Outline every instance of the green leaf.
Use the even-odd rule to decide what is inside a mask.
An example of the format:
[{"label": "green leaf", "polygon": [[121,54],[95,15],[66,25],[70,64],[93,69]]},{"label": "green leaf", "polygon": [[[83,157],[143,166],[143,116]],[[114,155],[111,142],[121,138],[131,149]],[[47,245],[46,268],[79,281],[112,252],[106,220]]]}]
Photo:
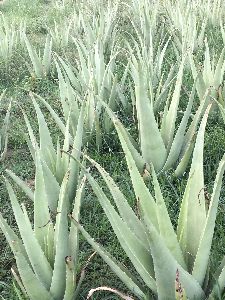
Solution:
[{"label": "green leaf", "polygon": [[153,163],[154,167],[157,171],[161,170],[166,160],[167,155],[166,148],[159,130],[157,122],[156,122],[153,110],[153,106],[147,96],[146,92],[146,88],[143,83],[144,81],[141,68],[139,70],[139,74],[138,83],[135,87],[136,97],[136,103],[137,117],[138,119],[140,144],[142,155],[147,164]]},{"label": "green leaf", "polygon": [[77,223],[73,218],[72,222],[78,227],[82,234],[88,242],[97,252],[110,267],[113,271],[130,290],[141,299],[146,299],[146,297],[145,293],[143,289],[131,273],[120,263],[116,261],[114,257],[113,257],[100,245],[94,241],[81,225]]},{"label": "green leaf", "polygon": [[55,257],[54,268],[52,276],[52,280],[51,284],[50,291],[54,298],[63,299],[65,291],[66,285],[66,264],[65,259],[68,255],[69,248],[68,243],[68,223],[67,216],[69,208],[69,203],[67,191],[68,173],[66,173],[65,177],[64,177],[60,191],[59,200],[56,219],[55,232]]},{"label": "green leaf", "polygon": [[151,250],[151,254],[153,258],[155,274],[156,278],[157,286],[157,296],[159,300],[164,299],[175,299],[175,291],[174,286],[176,275],[178,269],[180,276],[180,281],[187,294],[188,299],[205,299],[205,295],[201,287],[195,279],[187,272],[182,268],[165,245],[165,244],[161,237],[156,230],[152,224],[147,220],[146,225],[149,232],[149,239]]},{"label": "green leaf", "polygon": [[10,170],[6,169],[6,172],[14,181],[23,191],[29,198],[30,200],[34,201],[34,195],[33,191],[29,188],[27,184],[16,175]]},{"label": "green leaf", "polygon": [[204,134],[209,111],[211,106],[209,106],[202,120],[198,133],[196,140],[193,156],[191,168],[189,174],[188,182],[186,187],[181,206],[179,218],[178,223],[178,236],[183,253],[186,253],[186,263],[188,264],[188,268],[191,270],[198,250],[200,239],[202,234],[206,219],[206,212],[204,192],[203,162]]},{"label": "green leaf", "polygon": [[[174,138],[175,124],[177,116],[178,107],[180,98],[180,93],[181,89],[182,81],[184,66],[184,59],[183,59],[180,66],[178,73],[174,91],[173,94],[170,105],[167,114],[162,118],[165,118],[165,123],[166,125],[165,130],[167,130],[163,133],[164,139],[163,139],[167,149],[168,150],[170,149]],[[155,170],[157,171],[156,167]]]},{"label": "green leaf", "polygon": [[43,299],[44,300],[52,300],[54,299],[43,284],[38,279],[27,262],[23,255],[18,251],[15,256],[16,260],[17,267],[24,286],[27,293],[30,299],[35,300]]},{"label": "green leaf", "polygon": [[14,192],[9,182],[6,179],[6,185],[10,198],[15,217],[20,233],[22,239],[28,256],[33,269],[35,273],[38,278],[48,290],[49,286],[50,287],[52,275],[52,271],[51,267],[46,258],[36,238],[32,229],[31,224],[26,214],[24,214],[18,202]]},{"label": "green leaf", "polygon": [[196,256],[192,273],[193,276],[199,283],[201,286],[203,284],[206,273],[209,260],[210,251],[214,232],[216,216],[217,212],[219,197],[221,189],[222,184],[222,180],[225,168],[225,156],[223,156],[218,169],[217,174],[214,185],[213,193],[211,199],[209,208],[206,221],[199,244],[198,250]]},{"label": "green leaf", "polygon": [[166,162],[163,168],[163,170],[167,170],[168,169],[175,164],[178,159],[179,156],[182,148],[185,136],[185,133],[188,121],[190,116],[194,98],[195,92],[195,84],[192,89],[192,92],[189,98],[189,101],[185,112],[181,122],[179,126],[171,146]]},{"label": "green leaf", "polygon": [[155,281],[153,277],[154,276],[154,272],[152,264],[151,255],[149,251],[147,251],[135,234],[131,231],[127,225],[121,218],[117,213],[97,183],[91,175],[88,172],[86,175],[88,180],[92,187],[112,226],[114,231],[117,236],[119,240],[121,245],[127,254],[136,269],[142,278],[145,283],[155,292],[156,288]]},{"label": "green leaf", "polygon": [[149,244],[148,244],[144,226],[135,214],[128,203],[123,194],[119,189],[115,182],[114,181],[109,175],[98,163],[91,159],[87,156],[85,156],[98,170],[102,176],[108,187],[113,197],[113,199],[123,220],[131,230],[140,240],[147,250],[149,249]]},{"label": "green leaf", "polygon": [[164,241],[165,245],[176,260],[186,271],[187,267],[179,244],[177,238],[177,236],[173,228],[170,218],[160,187],[154,168],[152,166],[152,174],[155,193],[156,205],[156,212],[158,220],[159,230],[160,235]]},{"label": "green leaf", "polygon": [[37,54],[35,50],[29,41],[26,35],[24,35],[24,40],[30,57],[34,70],[35,74],[38,78],[42,78],[44,76],[43,67],[40,58]]}]

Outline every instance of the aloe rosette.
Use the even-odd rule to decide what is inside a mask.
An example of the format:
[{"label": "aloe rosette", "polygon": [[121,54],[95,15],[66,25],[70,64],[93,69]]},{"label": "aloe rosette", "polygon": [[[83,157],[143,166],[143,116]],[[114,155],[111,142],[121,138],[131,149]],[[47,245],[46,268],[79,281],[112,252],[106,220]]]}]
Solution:
[{"label": "aloe rosette", "polygon": [[218,295],[222,295],[225,286],[223,261],[215,274],[208,274],[209,268],[210,252],[212,244],[223,174],[225,169],[225,156],[221,161],[219,165],[210,202],[207,205],[204,190],[203,154],[204,134],[207,119],[208,109],[202,120],[197,137],[189,176],[180,207],[177,229],[175,230],[170,218],[162,192],[153,165],[151,170],[152,180],[154,188],[154,195],[149,190],[140,174],[126,140],[122,136],[121,140],[139,210],[139,216],[137,216],[129,205],[127,200],[114,181],[106,171],[96,162],[88,158],[100,173],[111,194],[117,209],[115,209],[98,183],[90,173],[86,171],[86,176],[107,216],[116,235],[122,247],[139,275],[139,279],[135,276],[92,238],[78,222],[73,221],[87,240],[129,289],[139,299],[215,299]]}]

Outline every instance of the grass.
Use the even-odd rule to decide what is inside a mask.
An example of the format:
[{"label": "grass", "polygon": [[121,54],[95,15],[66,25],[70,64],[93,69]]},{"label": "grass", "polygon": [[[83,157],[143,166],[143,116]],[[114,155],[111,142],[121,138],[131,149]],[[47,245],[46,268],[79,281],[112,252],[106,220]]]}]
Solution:
[{"label": "grass", "polygon": [[[28,70],[24,62],[29,59],[25,49],[21,48],[16,50],[7,68],[4,63],[0,61],[0,92],[7,87],[7,99],[12,98],[14,103],[11,119],[9,146],[7,158],[0,166],[0,172],[3,176],[6,168],[10,169],[23,179],[32,182],[34,175],[34,165],[23,135],[26,130],[20,107],[25,109],[34,127],[37,131],[37,123],[28,93],[32,91],[44,97],[54,108],[59,110],[58,85],[54,69],[49,77],[41,80],[31,78]],[[6,2],[0,9],[6,18],[17,23],[22,19],[26,19],[29,37],[37,47],[41,47],[46,33],[46,27],[54,27],[54,20],[59,21],[67,17],[72,10],[71,6],[61,10],[56,9],[49,1],[24,1],[11,0]],[[103,211],[96,198],[87,184],[86,191],[86,196],[83,203],[81,214],[81,223],[85,225],[86,230],[109,251],[124,264],[132,266],[120,246]],[[118,142],[115,132],[104,138],[103,147],[100,153],[96,151],[94,143],[90,143],[88,151],[89,155],[100,163],[112,176],[119,185],[135,211],[136,203],[131,187],[124,157]],[[209,122],[206,133],[205,146],[205,184],[208,191],[212,192],[212,184],[215,177],[217,166],[225,150],[224,122],[218,117],[214,117]],[[82,286],[82,292],[78,299],[85,299],[89,289],[99,286],[110,286],[122,291],[127,292],[126,288],[96,254],[86,269],[86,276]],[[175,178],[172,170],[161,176],[160,180],[163,185],[163,191],[174,225],[177,218],[179,205],[184,191],[187,175],[182,178]],[[10,271],[11,266],[15,263],[9,247],[2,234],[0,236],[0,294],[5,299],[17,299],[12,286]],[[224,219],[225,203],[225,190],[223,187],[219,208],[216,230],[214,238],[212,260],[212,269],[220,261],[225,251]],[[15,223],[2,176],[0,176],[0,210],[14,228]],[[80,257],[80,265],[83,266],[93,251],[81,236]],[[45,114],[54,137],[58,135],[59,131],[45,109]],[[95,294],[94,299],[116,299],[118,298],[103,292]],[[193,80],[189,78],[191,73],[187,71],[184,83],[186,88],[190,91]],[[63,54],[72,60],[75,56],[73,49],[69,47]],[[123,120],[128,126],[132,121],[132,116],[126,117],[121,113]],[[174,59],[174,54],[169,54],[165,70]],[[216,45],[215,38],[210,31],[209,38]],[[136,131],[134,126],[130,126],[132,133]],[[217,49],[222,49],[221,40]],[[25,199],[21,193],[21,200]]]}]

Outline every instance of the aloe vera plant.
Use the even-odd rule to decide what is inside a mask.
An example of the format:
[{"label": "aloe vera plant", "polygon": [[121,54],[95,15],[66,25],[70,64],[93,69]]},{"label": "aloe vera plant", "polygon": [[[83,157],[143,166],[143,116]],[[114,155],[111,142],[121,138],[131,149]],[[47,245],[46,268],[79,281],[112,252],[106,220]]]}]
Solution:
[{"label": "aloe vera plant", "polygon": [[3,14],[1,14],[0,19],[0,41],[1,39],[0,48],[0,57],[6,65],[8,64],[15,50],[19,45],[20,44],[22,44],[22,36],[25,34],[26,28],[25,22],[21,22],[16,26],[13,22],[11,25],[7,19],[6,20]]},{"label": "aloe vera plant", "polygon": [[[129,69],[126,67],[120,84],[114,74],[115,64],[115,59],[116,55],[112,53],[109,63],[105,65],[105,60],[102,45],[98,42],[91,53],[86,49],[84,45],[76,42],[79,55],[79,61],[77,61],[78,70],[59,57],[55,62],[58,74],[59,82],[60,99],[63,111],[64,120],[64,124],[67,122],[69,111],[71,116],[69,125],[70,133],[74,138],[74,130],[76,129],[78,117],[82,104],[85,106],[85,117],[84,130],[89,136],[96,135],[96,144],[100,149],[102,142],[102,132],[109,133],[113,125],[108,115],[103,113],[102,101],[106,102],[113,111],[118,107],[118,100],[120,100],[126,110],[128,108],[128,104],[123,92],[126,77]],[[65,125],[59,124],[59,117],[54,111],[48,103],[39,97],[39,98],[45,105],[47,107],[62,131]]]},{"label": "aloe vera plant", "polygon": [[[65,138],[61,154],[61,149],[59,141],[55,150],[45,119],[34,97],[32,97],[33,102],[36,112],[39,125],[40,142],[36,139],[27,115],[23,111],[30,138],[27,137],[28,144],[34,159],[36,169],[35,178],[35,188],[34,192],[15,174],[11,171],[7,169],[7,173],[26,195],[29,199],[33,206],[33,216],[34,226],[29,218],[26,208],[24,204],[20,204],[9,181],[6,178],[6,184],[10,198],[12,207],[19,231],[19,235],[17,235],[0,213],[0,227],[6,238],[14,254],[16,261],[16,267],[11,270],[17,284],[15,288],[19,298],[23,295],[26,298],[37,300],[41,298],[48,300],[59,299],[70,300],[78,298],[81,283],[84,277],[84,270],[80,272],[78,253],[79,249],[78,231],[75,225],[68,222],[68,213],[72,214],[73,218],[79,219],[81,201],[85,182],[85,178],[80,168],[79,163],[70,158],[66,153],[69,149],[70,144],[69,127],[69,120],[65,129]],[[73,146],[73,154],[79,162],[80,160],[80,151],[82,144],[82,135],[84,111],[82,107],[77,128],[77,133],[74,139]]]},{"label": "aloe vera plant", "polygon": [[[84,105],[81,109],[78,119],[76,130],[73,141],[69,133],[69,115],[67,124],[64,129],[64,142],[61,148],[59,140],[58,138],[56,148],[54,145],[46,122],[43,114],[33,95],[31,96],[36,113],[39,126],[39,140],[38,142],[35,136],[32,127],[25,112],[23,112],[29,135],[26,137],[29,148],[35,162],[36,159],[36,152],[38,148],[41,163],[43,166],[43,181],[46,188],[46,192],[52,200],[50,208],[55,211],[57,207],[54,199],[55,199],[67,171],[70,170],[68,176],[67,191],[70,203],[74,200],[74,199],[79,182],[79,175],[80,171],[79,164],[73,160],[69,158],[65,152],[69,151],[71,144],[73,148],[73,154],[79,161],[80,157],[80,152],[83,145],[83,135],[84,113]],[[50,190],[51,183],[53,183],[57,189]]]},{"label": "aloe vera plant", "polygon": [[224,92],[222,87],[223,83],[223,79],[225,71],[225,60],[224,56],[225,50],[225,46],[221,53],[217,63],[216,63],[214,59],[211,59],[210,54],[209,47],[206,39],[205,44],[205,54],[203,66],[199,67],[195,62],[193,56],[189,56],[189,59],[193,77],[194,79],[198,76],[199,78],[196,87],[198,95],[200,100],[203,99],[205,94],[207,90],[211,90],[207,98],[212,97],[219,101],[224,106],[223,96]]},{"label": "aloe vera plant", "polygon": [[40,53],[38,54],[34,47],[30,42],[26,35],[24,33],[24,39],[27,49],[31,61],[31,65],[27,64],[29,70],[32,77],[41,78],[45,77],[49,74],[51,65],[52,55],[52,39],[49,34],[46,37],[43,56],[41,57]]},{"label": "aloe vera plant", "polygon": [[[33,216],[34,220],[34,226],[28,216],[27,210],[25,204],[20,204],[9,181],[6,178],[6,184],[10,198],[12,207],[19,231],[20,236],[15,233],[0,213],[0,227],[8,242],[15,257],[16,263],[16,268],[12,268],[12,273],[17,284],[16,291],[20,300],[22,296],[34,300],[43,299],[48,300],[59,299],[70,300],[74,299],[78,296],[81,283],[84,277],[84,271],[79,277],[79,264],[78,257],[79,251],[78,230],[74,224],[69,224],[67,215],[72,208],[72,216],[79,219],[79,216],[82,194],[85,178],[81,181],[74,199],[72,203],[69,202],[69,169],[66,173],[60,187],[54,182],[45,187],[43,172],[44,168],[41,162],[39,150],[36,153],[36,164],[35,191],[29,193],[32,195],[34,212]],[[56,211],[49,211],[48,204],[50,207],[52,199],[50,195],[52,191],[55,191],[55,197]],[[24,183],[21,186],[24,191]]]},{"label": "aloe vera plant", "polygon": [[55,44],[58,49],[63,48],[63,49],[68,46],[70,39],[71,41],[70,33],[71,35],[72,24],[73,20],[61,22],[56,22],[54,19],[54,27],[52,28],[48,28],[48,31],[52,39],[53,43],[54,44]]},{"label": "aloe vera plant", "polygon": [[[170,70],[166,76],[165,72],[163,70],[163,66],[165,62],[165,55],[168,45],[170,41],[170,38],[166,40],[165,38],[155,42],[150,29],[149,36],[148,35],[149,40],[147,46],[142,36],[137,34],[138,38],[138,42],[133,41],[133,45],[129,45],[129,55],[130,57],[129,62],[130,72],[134,82],[134,85],[137,85],[137,79],[139,75],[139,66],[141,66],[143,76],[141,76],[148,91],[148,96],[153,106],[154,112],[158,112],[168,97],[169,91],[171,84],[174,80],[175,75],[174,72],[175,67],[171,66]],[[133,104],[135,107],[135,93],[133,90],[131,93],[133,99]],[[132,89],[132,85],[130,85],[130,89]]]},{"label": "aloe vera plant", "polygon": [[214,275],[209,276],[208,271],[210,256],[220,192],[222,184],[222,179],[225,168],[225,155],[219,165],[210,202],[207,205],[204,190],[203,152],[204,134],[209,107],[202,120],[197,137],[190,171],[186,187],[180,207],[177,230],[174,230],[156,174],[152,165],[151,173],[154,190],[154,195],[147,187],[139,172],[132,154],[125,138],[121,136],[121,141],[138,205],[139,217],[135,214],[125,197],[109,174],[96,162],[88,158],[100,173],[114,200],[117,210],[112,205],[96,180],[90,173],[86,171],[86,176],[107,216],[116,235],[122,247],[138,273],[144,284],[139,281],[125,266],[121,264],[106,251],[102,246],[95,242],[80,224],[74,220],[73,221],[87,240],[136,297],[144,299],[211,299],[222,294],[225,286],[223,261]]},{"label": "aloe vera plant", "polygon": [[193,86],[186,109],[176,131],[175,124],[177,118],[181,89],[184,65],[183,59],[179,69],[175,86],[171,99],[168,98],[160,122],[160,128],[155,116],[153,103],[149,97],[147,85],[142,66],[138,61],[135,61],[135,68],[133,77],[135,81],[135,105],[137,113],[139,140],[139,144],[135,142],[123,125],[107,106],[104,105],[113,121],[120,138],[123,136],[127,142],[140,172],[141,173],[152,164],[157,172],[167,170],[174,167],[177,177],[184,173],[192,153],[195,141],[195,137],[198,123],[206,107],[206,102],[203,101],[196,112],[191,123],[188,128],[188,121],[190,117],[195,93],[195,85]]},{"label": "aloe vera plant", "polygon": [[174,3],[170,1],[166,1],[164,5],[166,12],[166,21],[167,19],[169,33],[171,34],[174,47],[176,54],[178,58],[184,56],[187,52],[192,53],[202,48],[204,44],[205,31],[206,29],[208,17],[207,16],[199,17],[200,3],[194,3],[190,1],[177,1]]}]

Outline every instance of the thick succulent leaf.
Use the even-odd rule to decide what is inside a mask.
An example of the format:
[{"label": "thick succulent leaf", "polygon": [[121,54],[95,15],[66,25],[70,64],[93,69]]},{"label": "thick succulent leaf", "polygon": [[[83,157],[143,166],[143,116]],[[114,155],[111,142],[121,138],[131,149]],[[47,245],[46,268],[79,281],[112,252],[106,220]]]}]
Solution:
[{"label": "thick succulent leaf", "polygon": [[[165,125],[166,123],[165,129],[162,133],[164,143],[165,143],[168,152],[168,150],[170,150],[174,137],[175,125],[180,97],[181,88],[183,75],[184,65],[184,59],[183,59],[180,66],[178,73],[174,91],[173,94],[170,105],[167,114],[162,118],[165,118]],[[158,170],[155,167],[156,171]]]},{"label": "thick succulent leaf", "polygon": [[113,197],[113,199],[123,220],[125,221],[127,225],[131,230],[140,240],[147,250],[149,249],[149,245],[147,240],[147,236],[145,230],[145,228],[142,223],[135,214],[133,210],[131,208],[123,194],[112,178],[109,175],[98,163],[88,157],[86,158],[95,166],[102,176],[108,187]]},{"label": "thick succulent leaf", "polygon": [[138,204],[142,210],[146,211],[149,218],[156,228],[158,228],[158,223],[156,211],[156,205],[154,200],[149,190],[146,186],[144,181],[137,168],[136,163],[132,154],[129,150],[129,148],[126,142],[126,138],[125,140],[121,134],[120,138],[121,144],[125,153],[127,163],[131,178],[136,197]]},{"label": "thick succulent leaf", "polygon": [[[83,132],[84,128],[85,110],[85,103],[84,103],[81,108],[75,135],[74,138],[72,153],[71,152],[72,156],[78,160],[80,160],[81,153],[81,149],[83,144]],[[78,183],[79,172],[80,168],[79,165],[76,160],[72,159],[70,159],[69,163],[69,167],[70,171],[68,185],[68,192],[70,199],[70,201],[73,201],[76,194],[77,187]]]},{"label": "thick succulent leaf", "polygon": [[75,299],[74,296],[75,291],[76,287],[76,273],[75,275],[76,270],[75,266],[74,261],[71,256],[67,256],[65,259],[66,267],[66,284],[65,293],[63,299],[64,300],[68,300]]},{"label": "thick succulent leaf", "polygon": [[115,210],[98,184],[92,176],[88,172],[86,175],[88,180],[91,185],[111,224],[116,235],[119,240],[121,245],[133,264],[137,271],[140,275],[148,287],[155,291],[156,286],[155,285],[154,275],[154,271],[152,263],[151,255],[149,251],[147,251],[140,241],[136,236],[129,228],[126,223],[122,220]]},{"label": "thick succulent leaf", "polygon": [[177,237],[172,224],[170,218],[160,187],[154,168],[152,166],[152,174],[155,193],[156,205],[156,212],[158,220],[159,230],[160,235],[164,241],[165,245],[176,260],[186,271],[188,269],[187,268]]},{"label": "thick succulent leaf", "polygon": [[34,160],[35,160],[35,150],[38,146],[38,144],[32,128],[28,118],[25,112],[24,111],[23,109],[22,111],[24,118],[28,131],[29,135],[29,140],[27,136],[27,140],[28,142],[28,139],[30,144],[28,144],[30,151]]},{"label": "thick succulent leaf", "polygon": [[18,202],[15,194],[9,182],[6,179],[6,185],[10,198],[15,217],[20,233],[22,239],[28,256],[33,269],[38,278],[48,290],[50,286],[52,274],[52,270],[35,236],[28,218],[26,214],[24,214]]},{"label": "thick succulent leaf", "polygon": [[[16,251],[20,250],[19,251],[23,254],[22,255],[26,257],[27,261],[29,261],[27,256],[25,248],[21,240],[16,234],[3,217],[1,213],[0,214],[0,227],[2,231],[14,254],[15,256]],[[15,248],[15,242],[17,246],[17,248]]]},{"label": "thick succulent leaf", "polygon": [[198,72],[193,58],[191,54],[189,57],[189,62],[191,67],[192,73],[192,77],[193,75],[194,81],[198,76],[198,82],[197,80],[196,89],[201,103],[203,101],[204,95],[206,91],[206,86],[204,80],[202,76],[202,74],[198,75]]},{"label": "thick succulent leaf", "polygon": [[10,170],[7,169],[6,172],[13,180],[23,191],[29,198],[30,200],[34,201],[34,194],[32,190],[28,187],[28,185]]},{"label": "thick succulent leaf", "polygon": [[68,255],[69,247],[68,242],[69,244],[68,237],[68,220],[67,216],[69,208],[69,203],[67,191],[68,177],[68,173],[66,173],[62,183],[60,191],[58,207],[57,212],[55,230],[55,259],[51,285],[50,291],[54,298],[63,299],[65,291],[66,285],[66,264],[65,259]]},{"label": "thick succulent leaf", "polygon": [[54,299],[43,284],[40,282],[34,273],[24,257],[21,253],[22,252],[18,251],[15,256],[18,270],[19,273],[25,289],[30,299],[35,300],[43,299],[44,300],[52,300]]},{"label": "thick succulent leaf", "polygon": [[[17,284],[16,286],[15,282],[13,282],[13,286],[19,299],[19,300],[23,300],[22,295],[26,298],[27,296],[26,290],[25,290],[17,269],[16,270],[15,272],[15,267],[13,268],[11,268],[11,272]],[[18,288],[17,286],[18,284]]]},{"label": "thick succulent leaf", "polygon": [[43,250],[44,252],[45,247],[45,243],[48,233],[48,224],[50,220],[50,215],[48,205],[48,201],[47,196],[45,190],[44,179],[41,161],[40,154],[38,150],[36,150],[36,168],[35,181],[34,202],[34,229],[35,235],[39,243]]},{"label": "thick succulent leaf", "polygon": [[138,83],[135,87],[136,99],[136,105],[137,115],[139,127],[139,131],[140,143],[142,155],[147,164],[153,163],[154,167],[157,171],[161,170],[166,160],[167,155],[166,148],[159,130],[157,122],[156,122],[153,110],[153,106],[147,96],[146,89],[144,85],[144,80],[141,76],[143,70],[139,70],[139,74]]},{"label": "thick succulent leaf", "polygon": [[178,227],[177,231],[180,242],[181,247],[187,258],[186,263],[188,264],[188,268],[192,269],[192,265],[198,250],[200,240],[204,227],[206,219],[206,212],[204,192],[203,160],[204,134],[210,106],[209,106],[203,118],[197,135],[189,177],[185,192],[182,201],[178,223]]},{"label": "thick succulent leaf", "polygon": [[213,84],[215,88],[218,88],[219,86],[222,82],[224,74],[225,67],[225,63],[224,58],[225,48],[223,48],[223,49],[220,56],[215,70]]},{"label": "thick succulent leaf", "polygon": [[186,147],[186,151],[182,154],[182,157],[178,165],[175,170],[175,175],[178,177],[182,176],[185,172],[189,163],[190,159],[194,149],[195,143],[195,136],[193,136],[192,140],[190,142]]},{"label": "thick succulent leaf", "polygon": [[199,283],[201,285],[203,284],[207,269],[212,241],[214,232],[216,216],[217,212],[219,197],[221,189],[222,184],[222,180],[225,168],[225,155],[219,165],[214,185],[213,193],[211,199],[209,208],[206,221],[200,241],[198,251],[196,256],[192,273],[194,277]]},{"label": "thick succulent leaf", "polygon": [[41,111],[39,106],[33,96],[32,94],[32,99],[36,112],[38,120],[39,127],[40,143],[40,153],[43,158],[51,169],[53,169],[52,162],[53,161],[55,160],[55,151],[47,124],[45,120],[44,116]]},{"label": "thick succulent leaf", "polygon": [[36,76],[40,78],[42,78],[44,76],[43,67],[40,59],[35,50],[31,44],[25,34],[24,36],[24,40],[30,57],[34,70]]},{"label": "thick succulent leaf", "polygon": [[[78,231],[77,227],[72,221],[71,223],[69,235],[69,254],[72,258],[74,264],[76,264],[75,267],[75,271],[77,271],[77,267],[79,246],[79,242]],[[81,204],[83,196],[86,178],[86,176],[85,175],[82,179],[77,191],[74,201],[72,214],[72,218],[78,221],[79,223],[80,216],[80,212]]]},{"label": "thick succulent leaf", "polygon": [[[1,160],[4,160],[6,156],[7,152],[8,140],[8,134],[10,121],[10,117],[11,105],[12,107],[11,100],[8,106],[6,114],[1,128],[0,135],[0,140]],[[0,96],[0,100],[1,102],[1,97],[5,96],[3,91],[3,96]]]},{"label": "thick succulent leaf", "polygon": [[208,92],[206,92],[206,93],[200,104],[200,105],[197,110],[191,123],[185,136],[184,142],[182,148],[182,150],[180,156],[183,157],[187,151],[193,141],[196,134],[198,125],[201,119],[207,108],[208,104],[207,98],[208,96]]},{"label": "thick succulent leaf", "polygon": [[[66,73],[70,81],[75,88],[76,86],[76,88],[80,86],[79,81],[76,77],[70,65],[67,65],[63,59],[61,57],[57,56],[57,57]],[[82,78],[78,78],[81,80],[82,80]],[[78,89],[79,91],[79,88]]]},{"label": "thick succulent leaf", "polygon": [[49,72],[51,64],[52,50],[52,39],[50,35],[47,35],[45,45],[43,57],[42,63],[44,70],[46,76]]},{"label": "thick succulent leaf", "polygon": [[59,196],[60,188],[59,184],[56,179],[56,178],[52,172],[51,172],[46,163],[42,161],[41,163],[40,161],[42,168],[43,180],[44,184],[46,200],[50,210],[56,213],[57,209]]},{"label": "thick succulent leaf", "polygon": [[166,162],[163,168],[163,170],[167,170],[168,169],[174,165],[178,159],[183,145],[185,134],[186,129],[188,121],[190,116],[194,98],[195,92],[195,86],[194,84],[192,91],[191,95],[190,95],[188,104],[185,112],[179,127],[177,131],[171,146]]},{"label": "thick succulent leaf", "polygon": [[126,142],[127,146],[133,157],[138,168],[139,172],[143,172],[146,166],[146,162],[144,159],[137,150],[136,147],[136,145],[134,145],[132,140],[129,134],[125,128],[119,120],[115,115],[108,107],[105,103],[102,102],[103,107],[104,106],[108,113],[114,123],[116,129],[120,140],[124,139]]},{"label": "thick succulent leaf", "polygon": [[192,300],[197,299],[205,299],[204,293],[201,287],[197,281],[187,272],[182,268],[165,245],[165,244],[161,237],[157,232],[152,224],[150,224],[147,220],[146,225],[149,232],[149,239],[151,250],[152,257],[153,257],[155,273],[157,285],[157,295],[159,300],[164,299],[175,299],[175,291],[174,287],[177,269],[180,275],[180,282],[187,294],[188,299]]},{"label": "thick succulent leaf", "polygon": [[109,254],[103,247],[96,242],[94,240],[85,230],[84,228],[73,219],[72,218],[72,222],[78,227],[82,234],[88,242],[110,267],[113,271],[121,280],[136,296],[140,297],[140,299],[145,299],[145,294],[143,289],[132,274],[125,267],[125,266],[120,263],[116,261],[116,259]]},{"label": "thick succulent leaf", "polygon": [[64,117],[65,120],[67,120],[69,115],[69,106],[67,102],[66,103],[67,91],[67,84],[64,79],[62,72],[58,63],[56,59],[55,62],[56,68],[57,70],[59,83],[60,99],[62,106]]},{"label": "thick succulent leaf", "polygon": [[205,44],[205,48],[206,46],[205,53],[205,57],[204,61],[203,78],[205,83],[207,87],[210,85],[210,81],[212,84],[212,71],[211,60],[209,50],[208,44],[206,39]]},{"label": "thick succulent leaf", "polygon": [[[38,95],[34,94],[36,98],[42,102],[49,111],[51,115],[55,121],[57,125],[63,134],[65,134],[66,128],[65,124],[62,121],[58,115],[52,108],[43,98]],[[69,140],[72,140],[72,136],[71,139]]]}]

